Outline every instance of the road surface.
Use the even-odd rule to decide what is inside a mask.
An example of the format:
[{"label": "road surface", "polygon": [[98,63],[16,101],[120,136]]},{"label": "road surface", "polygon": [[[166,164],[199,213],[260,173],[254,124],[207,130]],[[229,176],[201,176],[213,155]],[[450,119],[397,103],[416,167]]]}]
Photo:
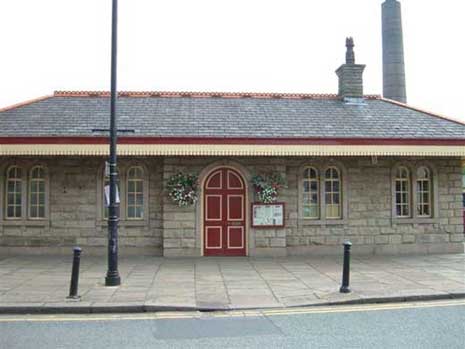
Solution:
[{"label": "road surface", "polygon": [[0,315],[0,349],[27,348],[196,348],[371,348],[461,348],[465,348],[465,300],[451,300],[430,302],[322,307],[231,312],[197,313],[174,312],[170,313],[62,315]]}]

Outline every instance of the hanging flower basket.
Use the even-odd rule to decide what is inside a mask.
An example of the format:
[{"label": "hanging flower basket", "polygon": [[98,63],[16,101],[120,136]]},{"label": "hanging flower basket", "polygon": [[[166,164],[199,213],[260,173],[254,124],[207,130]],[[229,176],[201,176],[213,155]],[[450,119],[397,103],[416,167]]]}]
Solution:
[{"label": "hanging flower basket", "polygon": [[180,207],[184,207],[192,205],[196,203],[198,199],[197,191],[198,189],[198,178],[196,175],[188,174],[184,174],[180,172],[169,178],[167,186],[171,199]]},{"label": "hanging flower basket", "polygon": [[280,189],[286,187],[286,182],[284,178],[278,173],[272,173],[272,174],[261,176],[263,175],[256,175],[252,178],[252,182],[258,201],[266,204],[276,202],[278,195]]}]

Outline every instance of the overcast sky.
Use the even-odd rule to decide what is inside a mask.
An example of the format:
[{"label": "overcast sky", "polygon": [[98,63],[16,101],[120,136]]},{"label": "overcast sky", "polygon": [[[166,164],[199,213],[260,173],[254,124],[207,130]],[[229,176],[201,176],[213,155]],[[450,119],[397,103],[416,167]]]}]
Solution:
[{"label": "overcast sky", "polygon": [[[382,94],[381,37],[381,0],[171,0],[119,0],[119,43],[118,90],[161,90],[337,93],[337,78],[334,72],[345,60],[345,36],[354,36],[356,63],[367,64],[364,76],[364,92],[370,94]],[[56,90],[110,90],[110,54],[111,0],[0,0],[0,107],[52,93]],[[464,10],[463,0],[402,0],[407,90],[409,104],[465,121],[464,84],[465,77]]]}]

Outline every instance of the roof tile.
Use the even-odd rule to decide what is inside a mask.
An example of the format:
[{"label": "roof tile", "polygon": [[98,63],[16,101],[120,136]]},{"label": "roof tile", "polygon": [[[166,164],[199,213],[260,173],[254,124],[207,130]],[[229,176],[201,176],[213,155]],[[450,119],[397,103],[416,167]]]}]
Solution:
[{"label": "roof tile", "polygon": [[[364,105],[347,105],[335,95],[321,94],[232,93],[182,92],[152,92],[120,92],[117,101],[118,127],[124,129],[133,129],[136,136],[158,136],[249,137],[253,138],[270,137],[393,138],[446,138],[465,139],[465,125],[418,109],[375,96],[367,96]],[[0,110],[0,136],[97,136],[102,134],[91,131],[94,129],[106,129],[109,124],[109,107],[110,101],[108,92],[66,92],[55,92],[55,96]]]}]

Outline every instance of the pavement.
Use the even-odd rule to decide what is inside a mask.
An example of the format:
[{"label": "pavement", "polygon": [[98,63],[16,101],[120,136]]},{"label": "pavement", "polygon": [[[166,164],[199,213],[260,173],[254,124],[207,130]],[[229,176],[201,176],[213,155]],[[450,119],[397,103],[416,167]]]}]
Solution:
[{"label": "pavement", "polygon": [[230,258],[219,257],[185,258],[179,259],[142,256],[119,258],[119,270],[122,281],[121,287],[104,287],[104,279],[107,267],[105,257],[88,257],[84,250],[81,259],[78,299],[68,299],[71,271],[72,256],[0,256],[0,314],[13,313],[87,313],[110,312],[142,312],[172,310],[198,310],[202,311],[276,308],[353,303],[369,303],[458,298],[465,298],[465,254],[413,256],[351,256],[350,293],[344,294],[339,292],[342,273],[342,257],[318,257],[254,258],[248,257]]}]

